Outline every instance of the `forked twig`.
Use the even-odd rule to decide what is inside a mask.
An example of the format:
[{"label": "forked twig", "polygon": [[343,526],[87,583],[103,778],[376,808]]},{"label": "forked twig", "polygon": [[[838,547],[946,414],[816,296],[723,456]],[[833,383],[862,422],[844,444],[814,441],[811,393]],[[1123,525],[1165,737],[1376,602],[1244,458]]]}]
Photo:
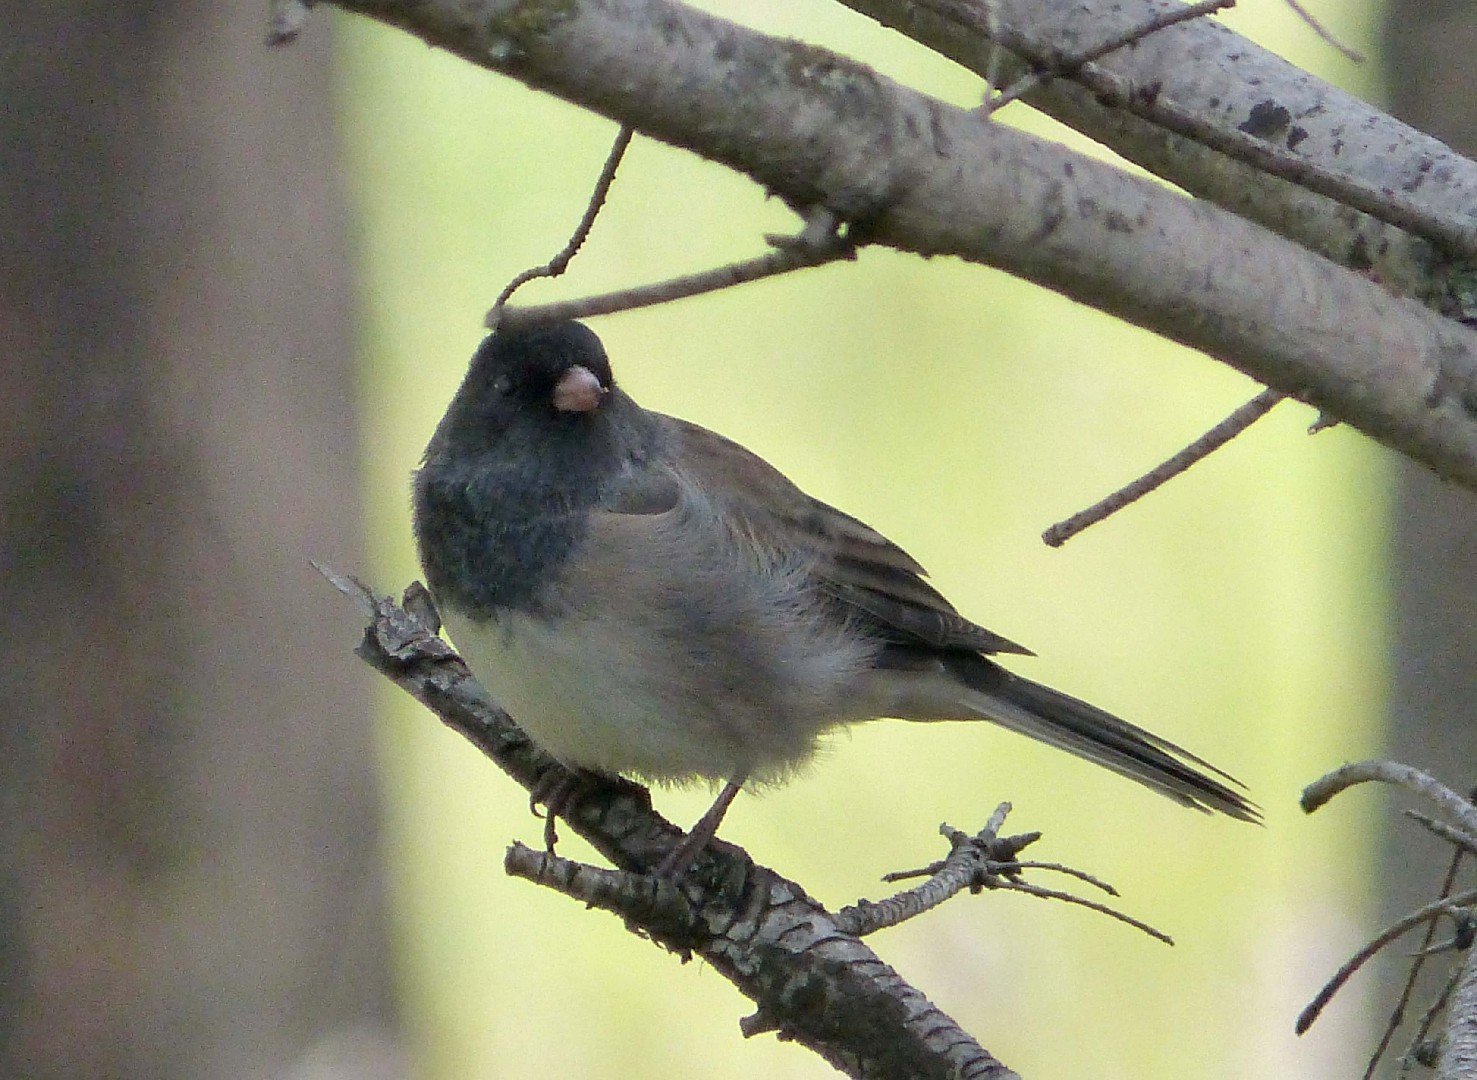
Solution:
[{"label": "forked twig", "polygon": [[501,325],[522,327],[616,313],[683,299],[834,261],[855,258],[855,243],[837,230],[829,214],[822,213],[810,218],[798,236],[766,237],[776,250],[755,258],[664,281],[590,297],[526,307],[494,309],[486,317],[489,329],[500,316]]},{"label": "forked twig", "polygon": [[1015,855],[1040,837],[1039,831],[1009,838],[998,836],[1011,804],[1002,802],[980,833],[973,836],[943,824],[939,831],[950,840],[951,852],[945,859],[926,868],[888,874],[883,880],[894,881],[926,875],[927,881],[880,901],[861,901],[837,913],[836,924],[859,937],[898,924],[939,905],[965,889],[977,892],[983,889],[1014,891],[1041,898],[1058,900],[1086,908],[1122,922],[1172,946],[1172,938],[1144,922],[1101,903],[1071,894],[1021,881],[1018,875],[1023,869],[1047,869],[1067,874],[1116,896],[1114,887],[1088,874],[1054,863],[1021,862]]},{"label": "forked twig", "polygon": [[605,202],[620,165],[633,137],[634,129],[628,125],[621,125],[580,220],[564,248],[548,263],[527,269],[517,275],[504,287],[487,316],[486,324],[489,329],[496,329],[499,315],[507,301],[521,286],[534,279],[562,275],[587,238]]}]

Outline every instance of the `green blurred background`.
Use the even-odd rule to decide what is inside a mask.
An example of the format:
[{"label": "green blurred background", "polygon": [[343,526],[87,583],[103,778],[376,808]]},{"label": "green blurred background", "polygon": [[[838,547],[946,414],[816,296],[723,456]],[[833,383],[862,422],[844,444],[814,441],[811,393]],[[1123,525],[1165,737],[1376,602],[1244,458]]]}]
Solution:
[{"label": "green blurred background", "polygon": [[[265,5],[186,0],[0,3],[0,703],[0,1078],[24,1080],[491,1080],[512,1077],[827,1077],[830,1069],[803,1049],[737,1031],[750,1005],[702,964],[681,965],[597,912],[501,874],[504,846],[541,835],[520,788],[351,656],[361,618],[310,569],[311,557],[395,591],[419,574],[410,548],[408,480],[505,280],[563,245],[613,139],[611,124],[321,5],[292,49],[264,49]],[[1307,1038],[1292,1036],[1294,1015],[1371,927],[1427,898],[1447,855],[1412,838],[1368,791],[1308,820],[1295,807],[1302,785],[1340,763],[1384,750],[1465,787],[1477,654],[1477,519],[1471,498],[1340,427],[1309,438],[1310,410],[1287,403],[1210,461],[1057,551],[1039,533],[1176,451],[1258,390],[1228,369],[986,269],[867,250],[855,261],[596,322],[623,384],[644,404],[694,419],[749,444],[818,496],[870,521],[917,556],[963,612],[1040,653],[1011,665],[1178,741],[1244,779],[1267,812],[1265,829],[1190,814],[1113,775],[987,725],[876,724],[836,737],[808,776],[734,806],[724,833],[834,907],[887,892],[879,876],[938,857],[940,821],[975,830],[1006,799],[1014,828],[1046,831],[1034,854],[1091,870],[1122,888],[1121,907],[1175,935],[1173,950],[1084,910],[1013,895],[968,896],[873,940],[879,953],[1025,1077],[1346,1078],[1371,1046],[1394,982],[1373,972],[1355,981]],[[591,238],[567,278],[520,294],[532,302],[658,280],[756,254],[794,219],[744,179],[638,137]],[[1362,69],[1343,62],[1278,0],[1246,0],[1228,21],[1265,44],[1469,150],[1477,144],[1477,18],[1458,0],[1321,0],[1313,9],[1342,39],[1377,58]],[[730,2],[713,9],[766,30],[824,44],[961,106],[978,101],[977,80],[833,3]],[[679,823],[697,818],[707,792],[658,792],[658,808]],[[1000,119],[1085,145],[1014,105]]]},{"label": "green blurred background", "polygon": [[[1103,874],[1124,891],[1123,907],[1175,935],[1174,950],[1083,911],[1013,896],[965,898],[874,941],[878,952],[1024,1076],[1221,1077],[1346,1075],[1355,1052],[1353,997],[1308,1039],[1293,1038],[1291,1018],[1355,939],[1368,903],[1365,803],[1307,821],[1295,807],[1301,785],[1331,766],[1372,752],[1384,693],[1385,599],[1380,588],[1387,480],[1378,452],[1346,428],[1307,437],[1312,412],[1289,404],[1191,474],[1055,552],[1038,533],[1170,454],[1258,390],[1220,365],[996,272],[869,249],[857,261],[595,322],[624,386],[643,404],[701,422],[756,449],[811,492],[862,517],[911,550],[964,612],[1041,654],[1012,666],[1180,741],[1245,779],[1268,812],[1265,830],[1189,815],[1107,773],[986,726],[875,724],[834,739],[810,775],[782,790],[739,800],[724,833],[834,906],[885,893],[877,876],[939,855],[938,822],[976,828],[1000,799],[1015,803],[1014,826],[1046,831],[1035,854]],[[396,947],[414,1050],[427,1078],[833,1075],[820,1059],[768,1036],[742,1042],[735,1022],[749,1007],[719,976],[661,953],[605,917],[500,873],[504,842],[538,835],[523,793],[410,702],[388,688],[381,695]],[[389,588],[417,574],[408,533],[407,477],[479,338],[479,318],[506,278],[556,252],[577,219],[615,131],[611,124],[366,22],[341,19],[339,77],[360,272],[372,579]],[[526,289],[524,303],[652,281],[757,254],[763,233],[795,228],[785,207],[726,170],[638,137],[586,248],[565,280]],[[707,6],[751,26],[827,45],[952,103],[977,103],[976,78],[835,5],[738,2]],[[1230,20],[1242,32],[1366,96],[1371,73],[1342,63],[1280,4],[1259,4]],[[1316,11],[1346,43],[1367,48],[1372,12],[1362,4],[1324,4]],[[660,793],[658,807],[679,822],[697,818],[708,792]],[[1085,147],[1017,105],[1002,119]]]}]

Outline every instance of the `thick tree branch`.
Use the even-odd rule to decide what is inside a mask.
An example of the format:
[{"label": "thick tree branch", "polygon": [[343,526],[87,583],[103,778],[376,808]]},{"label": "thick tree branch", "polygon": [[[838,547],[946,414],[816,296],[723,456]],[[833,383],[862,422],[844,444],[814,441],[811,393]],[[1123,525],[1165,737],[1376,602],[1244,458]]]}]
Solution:
[{"label": "thick tree branch", "polygon": [[1207,18],[1155,32],[1129,48],[1112,52],[1079,72],[1069,62],[1104,42],[1180,8],[1178,0],[1127,0],[1109,5],[1053,0],[841,0],[985,77],[1008,54],[1007,72],[1025,68],[1062,73],[1026,95],[1027,102],[1177,185],[1300,242],[1342,265],[1368,270],[1402,294],[1436,297],[1446,284],[1438,278],[1442,251],[1471,260],[1477,252],[1477,166],[1438,141],[1290,64]]},{"label": "thick tree branch", "polygon": [[1470,487],[1477,488],[1477,340],[1470,332],[1239,218],[1108,166],[918,94],[827,50],[764,36],[666,0],[581,0],[549,6],[498,0],[338,0],[341,6],[403,27],[433,44],[743,172],[797,207],[823,206],[853,225],[852,236],[924,255],[948,254],[1007,270],[1208,353],[1275,389],[1303,400]]}]

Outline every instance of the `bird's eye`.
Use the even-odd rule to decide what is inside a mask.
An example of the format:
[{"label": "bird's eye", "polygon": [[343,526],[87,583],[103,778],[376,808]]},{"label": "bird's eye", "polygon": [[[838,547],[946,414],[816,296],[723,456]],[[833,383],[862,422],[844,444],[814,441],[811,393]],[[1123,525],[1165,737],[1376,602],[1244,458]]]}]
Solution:
[{"label": "bird's eye", "polygon": [[505,374],[497,377],[492,384],[492,389],[498,396],[507,396],[513,390],[513,384],[511,378]]}]

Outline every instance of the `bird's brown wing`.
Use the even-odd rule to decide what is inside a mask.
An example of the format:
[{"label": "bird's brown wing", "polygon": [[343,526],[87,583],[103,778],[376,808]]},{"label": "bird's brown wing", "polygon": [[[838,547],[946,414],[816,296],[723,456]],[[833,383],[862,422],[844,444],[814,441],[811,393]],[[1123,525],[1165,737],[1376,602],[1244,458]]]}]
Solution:
[{"label": "bird's brown wing", "polygon": [[[910,555],[866,524],[806,494],[767,462],[738,444],[697,425],[669,417],[677,466],[702,488],[722,513],[730,515],[761,545],[779,551],[800,551],[815,560],[813,571],[821,588],[851,616],[886,641],[899,644],[965,650],[989,654],[1008,653],[1031,655],[1027,649],[964,618],[925,578],[926,571]],[[632,492],[636,504],[653,504],[650,491]]]}]

